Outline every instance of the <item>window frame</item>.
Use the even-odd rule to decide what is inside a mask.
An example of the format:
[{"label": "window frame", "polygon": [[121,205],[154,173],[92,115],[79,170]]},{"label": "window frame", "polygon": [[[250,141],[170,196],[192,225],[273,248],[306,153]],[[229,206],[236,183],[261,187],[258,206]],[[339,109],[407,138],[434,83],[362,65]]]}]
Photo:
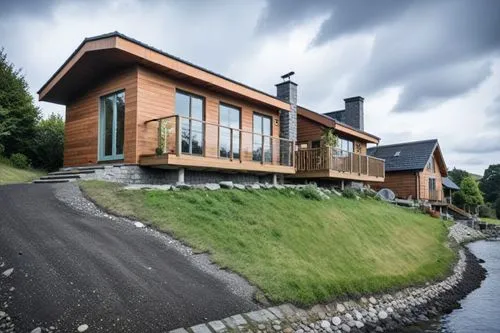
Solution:
[{"label": "window frame", "polygon": [[[220,155],[221,139],[221,126],[225,126],[224,129],[231,128],[237,130],[239,139],[238,146],[238,154],[237,159],[241,159],[241,154],[242,154],[241,150],[242,132],[242,108],[229,103],[221,102],[220,100],[219,105],[218,125],[219,123],[218,132],[218,150],[217,154],[218,158],[226,159],[230,159],[234,158],[234,153],[230,149],[228,152],[229,156],[225,157]],[[223,106],[238,111],[239,115],[239,119],[238,128],[233,127],[221,124],[221,106]],[[229,141],[229,144],[231,147],[230,142],[232,141]],[[233,147],[234,149],[234,142]],[[234,136],[234,130],[233,133]]]},{"label": "window frame", "polygon": [[[107,93],[98,97],[98,101],[99,105],[98,114],[98,162],[105,161],[115,161],[124,160],[125,150],[125,134],[126,130],[125,126],[126,122],[125,120],[126,116],[126,89],[119,89],[108,93]],[[105,154],[105,131],[104,127],[105,125],[104,104],[104,100],[109,96],[113,96],[113,108],[112,133],[112,141],[111,145],[112,150],[112,154],[107,156]],[[122,154],[116,154],[116,144],[117,122],[117,113],[116,96],[121,93],[123,93],[124,97],[123,133],[124,138],[123,143]]]},{"label": "window frame", "polygon": [[[182,138],[180,143],[181,145],[181,154],[191,155],[196,156],[205,156],[206,152],[206,142],[205,138],[206,128],[205,120],[206,114],[206,99],[204,96],[181,89],[177,88],[175,90],[175,96],[174,100],[175,110],[174,109],[175,115],[179,115],[178,119],[182,121],[182,120],[184,116],[177,113],[177,94],[180,94],[189,97],[189,148],[189,152],[182,151]],[[201,123],[201,136],[202,144],[200,145],[202,150],[201,154],[193,153],[193,144],[192,125],[193,121]],[[201,100],[202,110],[201,119],[197,119],[192,116],[192,99],[193,97]],[[182,132],[182,122],[179,127],[180,127]]]},{"label": "window frame", "polygon": [[[256,111],[252,112],[252,161],[256,162],[265,163],[273,163],[273,145],[272,141],[273,131],[273,117]],[[270,142],[271,160],[266,162],[265,157],[258,160],[254,158],[255,135],[259,135],[263,141],[265,137],[269,137]],[[261,122],[261,129],[262,133],[255,133],[255,116],[261,117],[263,121],[265,118],[270,120],[269,125],[270,126],[269,130],[270,134],[268,136],[262,132],[264,132],[264,121]],[[265,152],[263,150],[261,155],[265,156]]]}]

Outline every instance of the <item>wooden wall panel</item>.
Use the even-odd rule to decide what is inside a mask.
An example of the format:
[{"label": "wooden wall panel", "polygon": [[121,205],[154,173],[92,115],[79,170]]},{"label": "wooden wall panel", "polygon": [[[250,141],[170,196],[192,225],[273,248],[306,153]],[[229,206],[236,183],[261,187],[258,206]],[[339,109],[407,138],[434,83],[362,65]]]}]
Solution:
[{"label": "wooden wall panel", "polygon": [[376,190],[383,188],[387,188],[392,190],[398,198],[407,199],[410,195],[413,199],[417,199],[417,178],[415,172],[386,172],[385,179],[383,183],[370,183],[371,187]]},{"label": "wooden wall panel", "polygon": [[438,151],[435,151],[434,155],[434,173],[426,167],[423,171],[419,173],[420,183],[419,181],[420,198],[426,200],[430,200],[429,193],[429,178],[434,178],[436,181],[436,190],[439,194],[439,200],[443,200],[443,196],[442,191],[443,191],[442,182],[442,178],[437,161],[438,156],[436,155]]},{"label": "wooden wall panel", "polygon": [[100,97],[121,90],[125,90],[125,119],[124,162],[129,163],[136,163],[135,155],[136,143],[136,124],[137,88],[137,70],[133,68],[117,74],[102,82],[96,85],[96,87],[70,103],[66,107],[65,136],[64,163],[65,167],[95,164],[98,162],[98,130]]},{"label": "wooden wall panel", "polygon": [[[152,71],[141,66],[138,70],[138,111],[137,124],[138,132],[136,158],[142,155],[154,154],[157,143],[157,122],[144,123],[145,121],[175,114],[175,94],[176,88],[205,98],[205,121],[215,124],[219,124],[219,104],[222,103],[234,106],[241,110],[241,122],[242,130],[253,132],[253,113],[257,112],[272,117],[272,136],[279,138],[279,114],[277,110],[270,108],[264,108],[236,98],[186,83],[163,74]],[[205,132],[205,157],[218,157],[218,126],[207,125]],[[242,134],[242,152],[247,158],[251,158],[252,134]]]}]

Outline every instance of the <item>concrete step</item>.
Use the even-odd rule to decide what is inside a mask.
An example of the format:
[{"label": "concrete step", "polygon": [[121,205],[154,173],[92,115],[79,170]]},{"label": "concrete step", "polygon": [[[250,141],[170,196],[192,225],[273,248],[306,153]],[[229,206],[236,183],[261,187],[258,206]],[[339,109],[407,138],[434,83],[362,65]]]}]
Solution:
[{"label": "concrete step", "polygon": [[62,172],[82,170],[93,170],[104,169],[104,165],[97,165],[93,166],[90,166],[74,167],[60,168],[59,171]]},{"label": "concrete step", "polygon": [[59,179],[79,179],[81,175],[77,174],[48,174],[50,175],[40,177],[40,180]]},{"label": "concrete step", "polygon": [[55,183],[66,183],[74,180],[72,179],[37,179],[39,180],[35,180],[31,183],[37,184],[41,184],[48,183],[50,184]]},{"label": "concrete step", "polygon": [[55,176],[62,175],[69,175],[69,176],[73,175],[84,174],[88,174],[95,173],[95,169],[90,169],[92,170],[77,170],[61,171],[51,172],[47,174],[51,176],[53,175]]}]

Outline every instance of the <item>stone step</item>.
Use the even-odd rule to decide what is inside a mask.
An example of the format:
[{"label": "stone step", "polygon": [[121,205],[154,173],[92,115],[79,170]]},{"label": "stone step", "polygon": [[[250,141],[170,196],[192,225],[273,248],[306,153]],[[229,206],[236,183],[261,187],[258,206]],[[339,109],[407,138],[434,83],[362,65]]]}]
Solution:
[{"label": "stone step", "polygon": [[59,171],[63,172],[79,170],[94,170],[103,169],[106,167],[103,165],[97,165],[93,166],[88,166],[76,167],[72,167],[60,168]]},{"label": "stone step", "polygon": [[95,173],[95,169],[90,169],[92,170],[75,170],[61,171],[51,172],[47,174],[50,175],[55,175],[53,176],[60,175],[71,175],[88,174]]},{"label": "stone step", "polygon": [[50,184],[55,183],[66,183],[74,180],[72,179],[37,179],[39,180],[35,180],[31,183],[37,184],[41,184],[48,183]]},{"label": "stone step", "polygon": [[40,177],[40,180],[45,180],[54,179],[52,180],[59,179],[79,179],[81,175],[77,174],[48,174],[50,175]]}]

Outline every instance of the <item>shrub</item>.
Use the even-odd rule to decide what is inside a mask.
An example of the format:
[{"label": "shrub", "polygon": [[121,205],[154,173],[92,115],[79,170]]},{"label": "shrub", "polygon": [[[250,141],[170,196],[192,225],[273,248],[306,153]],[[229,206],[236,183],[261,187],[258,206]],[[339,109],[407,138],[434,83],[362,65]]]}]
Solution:
[{"label": "shrub", "polygon": [[0,143],[0,156],[3,156],[5,151],[5,147]]},{"label": "shrub", "polygon": [[317,187],[317,186],[310,184],[302,188],[302,191],[301,189],[300,193],[305,199],[321,201],[323,198]]},{"label": "shrub", "polygon": [[28,169],[30,166],[30,160],[24,154],[18,153],[16,153],[11,155],[10,160],[13,166],[17,168],[24,169]]},{"label": "shrub", "polygon": [[479,217],[484,218],[494,218],[496,217],[496,213],[494,208],[488,204],[483,205],[479,206]]},{"label": "shrub", "polygon": [[51,114],[47,119],[43,119],[37,124],[30,155],[31,156],[34,167],[44,169],[48,171],[58,170],[63,164],[64,140],[64,121],[62,117],[56,114]]},{"label": "shrub", "polygon": [[500,218],[500,197],[496,200],[495,205],[496,216],[499,220]]},{"label": "shrub", "polygon": [[354,199],[358,196],[358,192],[355,189],[351,188],[347,188],[342,192],[342,196],[350,199]]}]

